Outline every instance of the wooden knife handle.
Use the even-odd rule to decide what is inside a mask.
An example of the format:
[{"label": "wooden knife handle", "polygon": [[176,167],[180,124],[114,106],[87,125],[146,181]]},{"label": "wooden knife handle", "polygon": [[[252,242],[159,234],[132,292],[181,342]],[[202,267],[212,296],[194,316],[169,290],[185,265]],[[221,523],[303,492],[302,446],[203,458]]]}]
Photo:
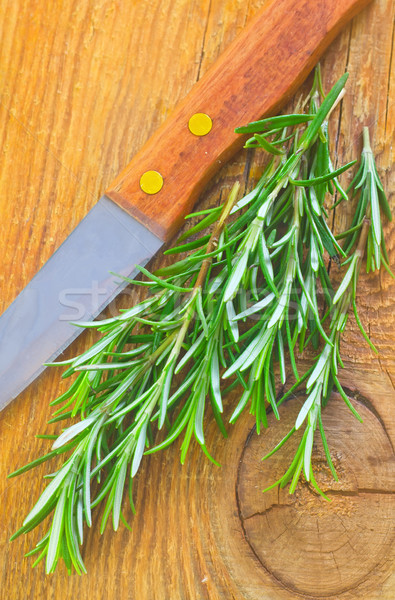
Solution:
[{"label": "wooden knife handle", "polygon": [[[316,63],[323,52],[344,24],[354,16],[370,0],[269,0],[205,75],[193,87],[191,91],[115,180],[106,192],[109,197],[164,241],[168,240],[180,227],[186,214],[190,212],[199,194],[221,165],[243,145],[244,138],[234,133],[236,127],[273,113],[288,100]],[[213,123],[211,131],[203,136],[195,136],[188,128],[189,118],[196,113],[204,113],[210,116]],[[144,193],[140,186],[140,178],[146,171],[158,171],[163,178],[163,187],[155,194]]]}]

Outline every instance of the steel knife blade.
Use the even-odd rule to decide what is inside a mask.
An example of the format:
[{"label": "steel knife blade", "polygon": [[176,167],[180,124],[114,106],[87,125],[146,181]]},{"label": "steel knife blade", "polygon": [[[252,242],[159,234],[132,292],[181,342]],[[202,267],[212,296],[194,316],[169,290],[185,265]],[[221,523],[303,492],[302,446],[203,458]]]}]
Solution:
[{"label": "steel knife blade", "polygon": [[[308,74],[341,27],[355,15],[370,0],[325,0],[302,0],[295,11],[294,0],[270,0],[178,106],[170,117],[137,154],[102,197],[0,318],[0,409],[7,405],[43,370],[43,363],[54,360],[82,330],[70,322],[91,320],[124,288],[124,281],[112,273],[130,277],[136,272],[136,265],[144,265],[177,230],[207,182],[219,168],[243,143],[243,138],[234,133],[235,127],[274,112],[288,99]],[[196,134],[189,126],[191,117],[199,113],[209,115],[213,128],[205,135]],[[164,184],[156,194],[142,190],[141,177],[152,170]]]},{"label": "steel knife blade", "polygon": [[[0,344],[0,408],[20,393],[44,368],[44,363],[55,359],[82,330],[72,323],[89,320],[97,316],[102,310],[126,284],[122,277],[133,277],[136,272],[136,264],[144,265],[161,246],[163,242],[104,195],[49,260],[45,264],[0,318],[0,340],[6,342]],[[118,273],[119,278],[111,273]]]}]

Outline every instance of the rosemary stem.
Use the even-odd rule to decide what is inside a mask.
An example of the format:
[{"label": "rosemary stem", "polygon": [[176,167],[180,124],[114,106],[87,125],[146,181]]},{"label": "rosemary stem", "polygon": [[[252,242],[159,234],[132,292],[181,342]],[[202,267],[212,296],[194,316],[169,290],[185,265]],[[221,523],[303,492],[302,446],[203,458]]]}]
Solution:
[{"label": "rosemary stem", "polygon": [[[226,220],[230,213],[235,203],[240,186],[241,185],[237,182],[233,187],[227,201],[222,210],[220,217],[215,226],[208,242],[205,254],[208,255],[217,248],[219,237],[224,227]],[[212,257],[206,256],[203,261],[194,286],[194,290],[202,287],[209,267],[212,261]]]},{"label": "rosemary stem", "polygon": [[363,147],[366,152],[372,152],[372,150],[370,144],[369,128],[365,126],[363,129]]},{"label": "rosemary stem", "polygon": [[365,253],[366,245],[370,227],[371,226],[370,211],[370,206],[369,204],[366,213],[363,220],[362,226],[358,243],[355,253],[357,256],[358,265],[362,262],[363,257]]}]

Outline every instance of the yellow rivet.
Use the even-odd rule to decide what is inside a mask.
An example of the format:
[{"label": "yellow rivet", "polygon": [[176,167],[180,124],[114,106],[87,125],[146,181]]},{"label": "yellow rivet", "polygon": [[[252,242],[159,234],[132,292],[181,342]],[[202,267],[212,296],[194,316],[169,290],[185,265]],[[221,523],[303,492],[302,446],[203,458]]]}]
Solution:
[{"label": "yellow rivet", "polygon": [[143,173],[140,179],[140,186],[143,191],[148,194],[155,194],[159,192],[163,186],[164,181],[162,176],[159,172],[152,170]]},{"label": "yellow rivet", "polygon": [[212,119],[207,114],[203,113],[195,113],[189,120],[188,125],[189,129],[194,135],[199,136],[203,136],[207,134],[211,131],[212,127]]}]

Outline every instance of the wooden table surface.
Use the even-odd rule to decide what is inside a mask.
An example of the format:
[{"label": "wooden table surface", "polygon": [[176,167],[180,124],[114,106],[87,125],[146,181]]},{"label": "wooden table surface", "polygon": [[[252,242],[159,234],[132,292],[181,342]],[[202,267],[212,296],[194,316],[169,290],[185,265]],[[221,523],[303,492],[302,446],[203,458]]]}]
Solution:
[{"label": "wooden table surface", "polygon": [[[287,463],[285,453],[266,465],[259,460],[294,419],[296,407],[292,402],[283,407],[281,424],[259,437],[253,432],[253,420],[246,414],[223,441],[215,426],[207,425],[208,445],[223,467],[213,467],[195,447],[184,467],[179,466],[179,446],[147,459],[138,477],[135,493],[137,512],[131,533],[125,529],[100,535],[96,527],[87,533],[83,554],[89,575],[69,577],[62,565],[53,576],[45,576],[43,564],[34,569],[24,555],[40,537],[35,532],[10,544],[8,538],[19,526],[43,488],[46,466],[9,481],[5,475],[42,453],[49,445],[34,434],[54,431],[46,423],[50,415],[49,403],[65,386],[55,369],[45,373],[0,414],[1,598],[20,600],[80,598],[134,600],[290,600],[296,598],[389,600],[395,597],[395,467],[393,447],[395,439],[394,281],[386,273],[362,277],[358,300],[360,315],[379,353],[377,357],[368,349],[351,317],[343,343],[345,367],[341,377],[365,422],[359,425],[335,394],[325,412],[327,433],[341,480],[336,484],[330,480],[319,448],[314,459],[319,479],[333,500],[328,504],[302,484],[294,497],[274,491],[265,495],[260,492]],[[119,171],[262,5],[265,0],[77,0],[73,1],[3,0],[0,6],[0,311],[6,308],[90,208]],[[393,36],[394,6],[392,0],[374,0],[334,41],[321,61],[326,89],[347,69],[350,73],[346,96],[333,121],[333,149],[340,164],[355,157],[360,149],[363,124],[370,127],[381,176],[394,208],[394,87]],[[205,206],[216,203],[221,190],[228,190],[238,178],[252,186],[259,175],[261,159],[242,152],[218,174],[200,200]],[[387,245],[394,266],[394,233],[392,224],[384,226]],[[90,343],[85,334],[67,351],[75,355]]]}]

